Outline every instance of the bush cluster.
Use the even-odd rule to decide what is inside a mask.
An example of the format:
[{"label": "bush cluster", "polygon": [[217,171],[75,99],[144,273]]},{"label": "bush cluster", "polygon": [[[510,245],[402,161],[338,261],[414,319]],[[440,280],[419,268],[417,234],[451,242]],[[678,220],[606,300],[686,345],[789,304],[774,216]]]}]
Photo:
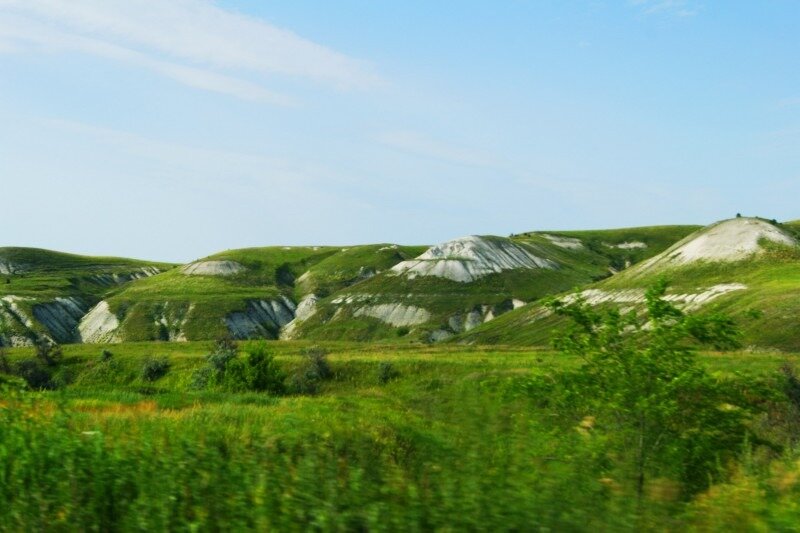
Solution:
[{"label": "bush cluster", "polygon": [[318,346],[314,346],[304,349],[301,353],[302,361],[290,378],[289,383],[289,391],[296,394],[317,394],[321,383],[332,378],[333,373],[327,359],[328,352],[325,348]]},{"label": "bush cluster", "polygon": [[141,377],[144,381],[153,382],[165,376],[168,372],[171,365],[169,361],[166,357],[153,357],[146,359],[142,367],[141,373]]},{"label": "bush cluster", "polygon": [[285,375],[263,342],[256,344],[244,350],[244,355],[240,357],[238,344],[231,337],[224,337],[216,341],[213,349],[207,357],[207,365],[197,370],[192,377],[192,388],[201,389],[212,387],[235,392],[243,392],[247,391],[262,392],[278,395],[285,392]]}]

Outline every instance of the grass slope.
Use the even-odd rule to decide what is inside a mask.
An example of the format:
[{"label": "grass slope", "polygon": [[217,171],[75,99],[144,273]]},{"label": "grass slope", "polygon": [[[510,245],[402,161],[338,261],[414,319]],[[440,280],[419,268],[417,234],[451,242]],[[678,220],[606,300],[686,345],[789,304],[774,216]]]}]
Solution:
[{"label": "grass slope", "polygon": [[[469,283],[462,283],[439,277],[417,277],[413,279],[388,272],[332,295],[319,304],[317,313],[298,327],[296,338],[327,340],[389,340],[404,336],[411,341],[430,341],[435,332],[446,331],[451,332],[450,319],[457,316],[459,320],[471,312],[479,312],[483,318],[489,313],[498,316],[512,309],[514,300],[529,302],[607,277],[615,266],[620,268],[656,254],[693,231],[696,226],[664,226],[602,231],[562,232],[534,232],[516,235],[509,239],[498,237],[484,237],[495,241],[517,243],[530,248],[535,255],[551,260],[558,264],[558,269],[512,270],[490,275]],[[355,315],[355,310],[366,305],[399,304],[427,310],[431,316],[427,323],[411,327],[394,327],[375,318]],[[581,246],[573,249],[555,245],[545,234],[580,239]],[[646,248],[627,250],[613,248],[616,244],[632,241],[645,243]],[[340,300],[349,296],[358,299],[358,305],[342,305]]]},{"label": "grass slope", "polygon": [[245,267],[241,272],[228,276],[186,275],[180,268],[133,283],[107,298],[111,309],[121,320],[121,337],[129,341],[166,340],[170,332],[164,330],[164,322],[169,323],[168,328],[179,328],[182,336],[190,340],[212,339],[226,333],[225,317],[235,312],[245,312],[249,302],[272,300],[282,296],[296,302],[309,293],[327,294],[351,285],[371,274],[390,267],[417,252],[420,247],[402,247],[392,248],[388,244],[346,247],[266,247],[225,251],[205,258],[200,261],[233,261]]},{"label": "grass slope", "polygon": [[[578,362],[542,351],[454,346],[375,346],[340,343],[327,344],[333,376],[314,396],[193,390],[192,374],[204,365],[208,343],[141,343],[110,346],[65,346],[65,364],[70,383],[57,392],[4,393],[0,414],[0,456],[3,466],[0,488],[0,524],[12,531],[126,530],[391,531],[502,531],[506,530],[595,531],[732,531],[731,512],[744,530],[791,530],[797,522],[797,465],[774,472],[776,481],[764,491],[751,487],[738,475],[687,502],[678,498],[668,472],[648,486],[647,496],[638,502],[626,479],[601,452],[603,443],[576,430],[580,417],[555,417],[545,401],[524,392],[531,376],[573,367]],[[703,358],[718,380],[735,380],[752,397],[766,396],[764,385],[787,359],[796,364],[797,357],[766,354],[709,354]],[[290,374],[300,363],[305,343],[268,343],[280,366]],[[149,356],[165,356],[171,364],[166,375],[153,383],[142,379],[142,367]],[[380,365],[388,363],[397,371],[397,378],[382,384],[378,379]],[[749,476],[763,461],[760,454],[745,464]],[[12,362],[32,355],[30,349],[12,350]],[[753,425],[758,428],[775,422],[772,416]],[[102,348],[114,352],[109,359],[100,359]]]},{"label": "grass slope", "polygon": [[[672,268],[643,270],[635,267],[587,287],[604,291],[645,289],[663,276],[670,281],[670,294],[694,294],[718,284],[740,283],[747,286],[746,290],[732,292],[716,299],[702,308],[701,312],[722,312],[734,317],[743,331],[742,343],[756,348],[795,351],[800,349],[800,249],[763,242],[764,254],[747,260],[725,263],[696,263]],[[534,304],[514,311],[457,338],[454,342],[481,343],[497,343],[513,345],[547,346],[556,331],[564,325],[564,319],[545,314],[541,306]],[[791,229],[791,225],[781,225],[785,229]]]},{"label": "grass slope", "polygon": [[107,290],[108,284],[103,281],[104,276],[117,274],[123,275],[137,272],[144,268],[155,268],[166,270],[174,266],[166,263],[111,257],[90,257],[34,248],[0,247],[0,264],[14,264],[18,272],[0,275],[0,296],[10,295],[43,299],[67,296],[87,296],[98,297]]},{"label": "grass slope", "polygon": [[[5,272],[0,278],[0,344],[10,344],[14,338],[18,342],[28,342],[42,335],[50,336],[61,342],[70,342],[75,340],[77,322],[80,314],[112,291],[136,278],[172,268],[172,264],[111,257],[90,257],[32,248],[0,248],[0,267]],[[62,303],[69,298],[70,304]]]}]

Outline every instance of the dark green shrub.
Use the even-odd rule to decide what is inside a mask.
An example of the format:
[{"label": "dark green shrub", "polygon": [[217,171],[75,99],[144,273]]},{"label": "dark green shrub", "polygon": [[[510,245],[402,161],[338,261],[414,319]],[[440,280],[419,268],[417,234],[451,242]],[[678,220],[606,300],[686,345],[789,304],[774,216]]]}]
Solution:
[{"label": "dark green shrub", "polygon": [[46,337],[43,337],[36,340],[35,345],[35,349],[36,357],[44,364],[49,367],[57,366],[63,357],[63,354],[61,348],[58,344]]},{"label": "dark green shrub", "polygon": [[392,380],[398,378],[400,374],[391,362],[384,361],[378,364],[377,380],[379,384],[385,384]]},{"label": "dark green shrub", "polygon": [[201,390],[206,388],[213,382],[215,371],[212,366],[208,365],[200,368],[193,372],[190,383],[190,388],[196,390]]},{"label": "dark green shrub", "polygon": [[312,377],[319,380],[326,380],[331,378],[333,374],[327,359],[328,350],[320,346],[313,346],[306,349],[302,352],[306,359],[305,367],[305,371]]},{"label": "dark green shrub", "polygon": [[113,354],[110,350],[106,349],[104,349],[101,354],[100,358],[101,362],[106,362],[111,360],[113,356]]},{"label": "dark green shrub", "polygon": [[299,394],[316,394],[322,381],[329,379],[333,377],[333,373],[327,360],[327,351],[324,347],[314,346],[302,351],[303,361],[291,377],[289,381],[289,389],[292,393]]},{"label": "dark green shrub", "polygon": [[56,384],[53,380],[50,369],[40,360],[36,358],[30,358],[19,361],[16,370],[16,375],[25,380],[30,388],[36,390],[52,390],[56,388]]},{"label": "dark green shrub", "polygon": [[224,373],[230,361],[236,358],[238,354],[238,346],[235,340],[229,336],[225,336],[218,339],[217,340],[212,351],[207,357],[208,362],[217,373]]},{"label": "dark green shrub", "polygon": [[12,374],[13,370],[10,361],[8,357],[6,348],[0,342],[0,373],[7,374]]},{"label": "dark green shrub", "polygon": [[278,394],[283,393],[285,388],[284,385],[285,376],[275,360],[273,355],[269,354],[264,344],[258,344],[248,350],[244,368],[244,375],[248,390]]},{"label": "dark green shrub", "polygon": [[746,434],[745,422],[747,405],[737,402],[737,398],[697,362],[697,348],[703,345],[725,350],[737,346],[739,333],[729,317],[717,314],[703,316],[686,314],[664,298],[668,284],[662,279],[647,290],[645,322],[634,310],[624,315],[615,309],[596,310],[579,297],[568,303],[555,300],[548,305],[556,314],[570,318],[572,322],[555,341],[555,347],[564,354],[585,362],[579,370],[565,372],[539,380],[537,396],[548,402],[548,407],[577,418],[585,431],[604,435],[608,455],[619,465],[622,475],[630,480],[639,499],[643,498],[647,480],[668,473],[681,482],[684,496],[691,495],[707,488],[714,478],[723,474],[721,465],[739,453]]},{"label": "dark green shrub", "polygon": [[171,365],[169,361],[166,357],[161,357],[157,358],[149,358],[144,362],[141,373],[141,377],[144,381],[153,382],[161,378],[167,374]]}]

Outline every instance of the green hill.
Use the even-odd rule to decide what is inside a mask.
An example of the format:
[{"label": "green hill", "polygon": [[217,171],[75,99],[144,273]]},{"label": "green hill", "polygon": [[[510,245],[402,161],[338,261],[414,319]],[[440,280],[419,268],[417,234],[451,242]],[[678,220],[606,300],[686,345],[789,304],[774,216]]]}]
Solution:
[{"label": "green hill", "polygon": [[294,319],[298,302],[311,293],[326,295],[359,282],[417,253],[421,248],[384,245],[347,247],[268,247],[226,251],[147,279],[140,280],[111,295],[88,314],[81,325],[85,342],[210,339],[229,333],[238,338],[277,338],[281,329]]},{"label": "green hill", "polygon": [[74,342],[79,340],[77,325],[85,313],[105,294],[132,281],[155,275],[172,267],[170,264],[109,257],[91,257],[31,248],[0,248],[0,344],[27,344],[40,336],[48,336],[59,342]]},{"label": "green hill", "polygon": [[[636,308],[642,304],[644,289],[663,276],[670,281],[670,296],[677,304],[692,312],[724,312],[734,317],[743,329],[745,345],[793,351],[800,350],[800,251],[795,234],[796,224],[774,225],[767,221],[751,218],[738,218],[714,224],[694,233],[663,252],[619,274],[586,287],[580,293],[589,303],[597,305],[613,304],[626,308]],[[563,322],[537,303],[517,310],[456,338],[456,342],[509,344],[514,345],[545,345]]]},{"label": "green hill", "polygon": [[315,300],[314,306],[288,327],[286,337],[324,340],[366,340],[406,338],[415,341],[441,341],[490,321],[503,314],[540,298],[607,277],[631,264],[652,256],[697,228],[692,225],[600,231],[570,232],[532,232],[505,238],[488,236],[457,239],[429,249],[415,260],[404,263],[346,290]]}]

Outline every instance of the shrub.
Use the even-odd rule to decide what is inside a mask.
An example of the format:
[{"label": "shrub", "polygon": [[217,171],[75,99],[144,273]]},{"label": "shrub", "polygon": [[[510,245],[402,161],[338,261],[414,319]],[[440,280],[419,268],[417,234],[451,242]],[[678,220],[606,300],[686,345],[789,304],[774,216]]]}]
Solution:
[{"label": "shrub", "polygon": [[17,365],[16,375],[25,380],[30,388],[36,390],[52,390],[56,388],[56,384],[53,379],[49,368],[40,360],[36,358],[28,358],[20,361]]},{"label": "shrub", "polygon": [[327,359],[328,352],[324,347],[314,346],[306,349],[302,353],[303,361],[292,376],[289,382],[289,387],[290,391],[296,394],[316,394],[319,388],[319,384],[323,381],[331,378],[333,374]]},{"label": "shrub", "polygon": [[283,393],[285,376],[277,364],[273,355],[269,354],[264,344],[261,343],[249,349],[247,353],[246,362],[244,366],[244,375],[248,390],[278,394]]},{"label": "shrub", "polygon": [[[579,296],[569,303],[554,301],[548,305],[555,313],[570,318],[573,323],[554,343],[558,350],[585,362],[578,371],[556,376],[552,383],[560,383],[552,396],[581,421],[579,425],[587,433],[604,431],[610,456],[619,457],[621,467],[629,473],[639,499],[643,496],[647,477],[673,471],[683,484],[684,495],[690,495],[706,488],[728,458],[739,452],[746,433],[744,423],[746,405],[735,405],[738,401],[696,361],[697,348],[703,345],[723,349],[737,346],[738,332],[729,318],[723,315],[698,316],[686,314],[664,299],[667,285],[663,279],[646,292],[646,323],[642,322],[634,310],[625,316],[615,309],[600,312],[588,305]],[[583,427],[586,420],[591,420],[589,427]]]},{"label": "shrub", "polygon": [[392,380],[398,378],[400,374],[391,362],[384,361],[378,364],[377,380],[379,384],[385,384]]},{"label": "shrub", "polygon": [[326,380],[331,378],[333,374],[327,359],[328,350],[323,347],[317,346],[313,346],[306,349],[302,352],[306,359],[305,370],[311,376],[319,380]]},{"label": "shrub", "polygon": [[106,349],[104,349],[101,354],[100,358],[101,362],[106,362],[111,360],[113,356],[113,354],[110,350]]},{"label": "shrub", "polygon": [[7,374],[12,374],[12,367],[8,357],[6,348],[0,343],[0,373]]},{"label": "shrub", "polygon": [[193,372],[189,387],[195,390],[201,390],[207,388],[212,383],[214,376],[215,369],[209,365],[200,368]]},{"label": "shrub", "polygon": [[238,346],[235,340],[229,336],[224,336],[216,340],[213,350],[207,357],[207,361],[214,369],[217,373],[224,373],[230,361],[236,358],[238,353]]},{"label": "shrub", "polygon": [[44,364],[49,367],[53,367],[58,365],[63,357],[63,354],[60,346],[49,338],[43,337],[36,340],[35,345],[35,349],[36,357]]},{"label": "shrub", "polygon": [[169,361],[166,357],[160,357],[156,358],[150,358],[145,361],[142,368],[141,376],[144,381],[153,382],[161,378],[167,374],[171,365]]}]

